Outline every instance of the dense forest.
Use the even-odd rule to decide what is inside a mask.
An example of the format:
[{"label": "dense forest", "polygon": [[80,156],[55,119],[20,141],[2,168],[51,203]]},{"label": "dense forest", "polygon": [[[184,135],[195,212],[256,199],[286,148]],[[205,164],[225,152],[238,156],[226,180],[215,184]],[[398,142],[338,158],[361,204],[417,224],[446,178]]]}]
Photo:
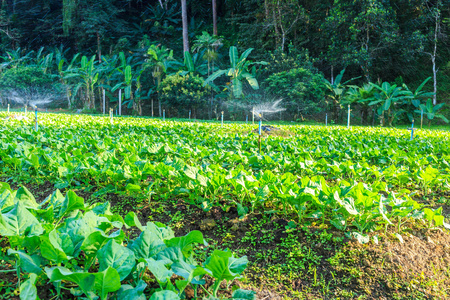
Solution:
[{"label": "dense forest", "polygon": [[275,116],[286,120],[323,119],[326,113],[333,122],[342,123],[350,105],[357,123],[391,125],[409,121],[424,112],[429,120],[445,121],[449,114],[450,94],[450,0],[360,0],[322,0],[318,1],[292,0],[190,1],[95,0],[2,0],[0,14],[1,79],[0,86],[2,105],[32,105],[83,109],[88,112],[102,112],[105,97],[106,111],[117,108],[121,94],[122,113],[144,115],[178,117],[217,118],[223,110],[228,119],[245,120],[253,105],[282,99],[281,105],[287,110]]}]

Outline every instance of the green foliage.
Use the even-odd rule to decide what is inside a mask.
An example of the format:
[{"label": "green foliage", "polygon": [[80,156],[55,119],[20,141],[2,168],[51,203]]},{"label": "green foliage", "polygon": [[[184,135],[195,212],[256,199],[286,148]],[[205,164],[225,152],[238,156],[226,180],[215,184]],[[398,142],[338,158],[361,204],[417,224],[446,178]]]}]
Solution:
[{"label": "green foliage", "polygon": [[3,89],[20,89],[25,90],[31,88],[49,87],[53,83],[53,79],[51,75],[43,72],[41,68],[35,67],[19,67],[8,69],[2,73],[1,79],[1,83],[0,87]]},{"label": "green foliage", "polygon": [[322,101],[325,95],[326,87],[324,83],[324,79],[322,75],[317,73],[313,73],[311,70],[303,68],[293,68],[288,71],[284,71],[270,75],[264,82],[264,88],[266,92],[277,98],[283,99],[283,105],[288,105],[288,110],[290,109],[298,111],[304,114],[313,114],[319,112],[324,108],[324,104]]},{"label": "green foliage", "polygon": [[[421,218],[424,206],[411,198],[411,190],[445,190],[450,182],[449,165],[448,133],[437,131],[417,131],[415,141],[409,142],[409,131],[386,128],[354,128],[351,135],[342,135],[342,129],[335,127],[289,127],[296,139],[272,137],[264,141],[259,154],[258,142],[252,134],[234,138],[221,134],[221,125],[174,122],[170,122],[170,130],[165,130],[168,123],[150,119],[120,119],[122,126],[110,125],[108,118],[95,118],[84,116],[47,115],[42,116],[40,132],[29,136],[26,124],[5,123],[9,134],[0,136],[3,147],[1,151],[2,169],[5,174],[28,180],[35,178],[51,179],[58,187],[65,188],[77,185],[95,185],[102,190],[132,193],[154,200],[178,198],[207,210],[214,206],[235,207],[241,217],[258,210],[274,212],[290,216],[299,222],[318,222],[331,225],[350,234],[354,232],[364,235],[381,227],[397,226],[400,217],[401,224]],[[2,228],[7,235],[29,232],[40,236],[42,256],[56,264],[68,261],[83,251],[90,257],[106,245],[115,252],[118,259],[124,257],[113,242],[120,244],[125,235],[118,231],[113,235],[95,231],[89,238],[98,242],[88,246],[71,235],[74,231],[68,225],[59,233],[47,227],[45,235],[33,216],[25,212],[21,218],[16,217],[17,213],[31,207],[35,210],[39,205],[24,188],[14,193],[5,185],[4,195],[0,199],[11,208],[3,214]],[[164,243],[164,236],[173,238],[173,233],[158,226],[141,224],[134,213],[124,218],[124,223],[141,229],[144,233],[129,246],[137,259],[149,259],[167,247],[180,247],[180,253],[168,251],[163,255],[170,259],[180,256],[190,257],[189,241],[199,241],[196,233]],[[70,192],[64,197],[57,192],[46,201],[53,204],[54,210],[39,210],[39,217],[51,222],[57,222],[67,214],[73,214],[83,207],[81,198]],[[250,132],[250,126],[242,124],[230,124],[225,128],[230,132]],[[128,270],[115,265],[109,265],[107,256],[101,254],[101,269],[111,266],[120,269],[119,273],[122,277]],[[193,274],[186,266],[178,266],[174,273]],[[63,130],[55,130],[57,124],[80,124]],[[38,262],[30,255],[28,268],[33,268]],[[36,147],[36,139],[45,139],[45,147]],[[37,247],[35,240],[27,240],[29,247]],[[24,241],[16,237],[11,243],[18,245]],[[22,199],[23,205],[14,203],[15,198]],[[95,211],[108,211],[103,205]],[[395,206],[402,212],[397,216]],[[135,138],[139,138],[140,142],[136,147]],[[404,230],[400,224],[399,234]]]},{"label": "green foliage", "polygon": [[[213,294],[216,295],[218,287],[223,279],[232,280],[243,272],[247,264],[246,257],[236,258],[231,253],[217,250],[204,263],[205,269],[193,258],[193,244],[204,243],[203,236],[200,232],[194,231],[182,237],[175,237],[172,230],[162,224],[147,223],[145,227],[139,226],[143,230],[136,240],[127,238],[125,247],[125,237],[123,230],[130,227],[120,216],[114,215],[110,212],[108,203],[98,203],[91,206],[85,205],[84,200],[70,190],[64,198],[58,190],[45,199],[43,203],[37,204],[31,194],[24,188],[14,192],[6,183],[0,183],[0,193],[2,200],[0,207],[0,234],[8,238],[10,248],[7,253],[16,259],[17,275],[23,271],[29,274],[29,278],[20,287],[21,299],[37,299],[37,278],[54,283],[57,288],[57,297],[61,297],[60,290],[67,285],[74,284],[70,290],[76,296],[84,295],[89,299],[107,299],[109,295],[115,293],[125,299],[146,299],[143,294],[146,284],[141,280],[143,274],[147,269],[155,276],[162,290],[153,292],[150,299],[181,299],[184,290],[189,284],[196,290],[199,284],[205,283],[201,278],[208,273],[215,279]],[[136,279],[137,286],[120,284],[127,279]],[[170,280],[173,274],[179,275],[181,279],[176,280],[173,286]],[[127,219],[134,219],[132,213]],[[224,262],[227,270],[222,270]],[[99,264],[93,264],[97,259]]]},{"label": "green foliage", "polygon": [[204,85],[212,83],[215,79],[225,74],[230,77],[231,89],[232,95],[236,98],[240,98],[244,95],[243,92],[243,84],[244,80],[255,90],[259,89],[259,85],[257,80],[254,74],[249,73],[249,67],[256,64],[265,65],[267,62],[255,62],[247,61],[247,58],[252,51],[252,48],[248,49],[242,53],[240,57],[238,55],[238,51],[235,46],[231,46],[229,50],[230,65],[231,67],[225,70],[219,70],[214,73],[206,79]]},{"label": "green foliage", "polygon": [[378,114],[382,115],[381,120],[381,125],[387,125],[392,126],[394,120],[396,120],[401,114],[407,112],[400,107],[409,102],[411,98],[411,94],[408,90],[404,90],[403,88],[398,86],[394,84],[392,86],[389,82],[384,82],[380,85],[369,83],[377,90],[374,95],[375,99],[366,99],[366,101],[373,100],[369,102],[369,106],[377,105]]},{"label": "green foliage", "polygon": [[179,73],[173,75],[169,75],[161,82],[160,89],[161,95],[160,97],[165,106],[169,106],[180,112],[180,116],[184,112],[183,108],[187,108],[195,110],[198,110],[206,105],[209,88],[204,86],[204,79],[197,75],[189,74],[184,76]]},{"label": "green foliage", "polygon": [[449,121],[445,116],[438,112],[441,108],[442,109],[445,104],[443,103],[438,104],[434,105],[433,104],[431,99],[428,99],[426,104],[420,104],[418,108],[420,108],[420,110],[415,110],[415,113],[424,113],[428,119],[431,125],[431,120],[432,120],[436,117],[442,119],[445,123],[449,123]]}]

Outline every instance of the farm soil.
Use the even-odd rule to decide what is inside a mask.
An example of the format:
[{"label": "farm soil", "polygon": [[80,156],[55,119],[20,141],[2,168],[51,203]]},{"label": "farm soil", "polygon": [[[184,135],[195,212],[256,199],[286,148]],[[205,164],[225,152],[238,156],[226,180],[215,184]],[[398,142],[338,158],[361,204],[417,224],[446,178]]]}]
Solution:
[{"label": "farm soil", "polygon": [[[288,219],[283,216],[259,214],[251,214],[240,220],[236,208],[232,207],[225,211],[220,207],[214,207],[207,212],[181,200],[174,199],[164,202],[141,203],[131,196],[108,193],[102,197],[101,201],[110,201],[113,210],[119,206],[119,213],[124,215],[129,211],[136,211],[141,222],[158,221],[170,225],[177,235],[184,235],[193,230],[201,230],[210,245],[202,250],[211,251],[215,248],[229,248],[241,255],[247,255],[250,262],[243,279],[232,283],[242,288],[251,289],[257,292],[257,299],[368,299],[450,299],[450,235],[440,230],[429,230],[411,224],[406,232],[402,233],[403,243],[394,237],[394,232],[379,233],[379,243],[361,244],[355,240],[348,239],[342,232],[333,230],[332,227],[325,229],[313,223],[302,227],[290,228]],[[39,203],[55,190],[50,181],[37,185],[24,183]],[[38,288],[40,299],[51,299],[53,287],[48,285]],[[75,192],[89,202],[100,201],[93,197],[93,192],[80,189]],[[0,282],[17,283],[15,272],[0,274]],[[8,264],[2,263],[0,269],[6,269]],[[445,204],[444,211],[449,212],[449,207]],[[295,247],[300,247],[300,252],[293,251]],[[72,299],[68,293],[64,299]],[[10,183],[16,190],[18,185]],[[19,299],[12,295],[11,299]],[[188,289],[187,296],[191,294]]]}]

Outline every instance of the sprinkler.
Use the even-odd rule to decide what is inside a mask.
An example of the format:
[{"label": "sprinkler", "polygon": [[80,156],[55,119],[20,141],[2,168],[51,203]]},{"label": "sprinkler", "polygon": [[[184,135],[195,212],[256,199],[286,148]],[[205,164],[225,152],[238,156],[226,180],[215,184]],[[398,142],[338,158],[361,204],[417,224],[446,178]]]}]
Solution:
[{"label": "sprinkler", "polygon": [[163,109],[163,121],[165,121],[165,109]]},{"label": "sprinkler", "polygon": [[189,110],[189,121],[191,118],[191,110]]},{"label": "sprinkler", "polygon": [[421,111],[421,128],[422,130],[423,122],[423,108]]},{"label": "sprinkler", "polygon": [[121,115],[121,111],[122,97],[122,92],[120,88],[119,91],[119,115]]},{"label": "sprinkler", "polygon": [[413,140],[414,136],[414,119],[412,120],[412,124],[411,128],[407,128],[411,130],[411,135],[410,140]]},{"label": "sprinkler", "polygon": [[350,109],[350,105],[348,105],[348,118],[347,127],[349,130],[350,122],[350,114],[351,110]]},{"label": "sprinkler", "polygon": [[248,122],[248,115],[246,115],[246,125]]},{"label": "sprinkler", "polygon": [[38,115],[37,106],[35,106],[35,131],[38,131]]},{"label": "sprinkler", "polygon": [[9,115],[10,111],[10,104],[8,104],[7,107],[7,112]]},{"label": "sprinkler", "polygon": [[260,112],[259,117],[259,131],[258,129],[259,135],[259,152],[261,155],[261,144],[262,128],[262,115]]},{"label": "sprinkler", "polygon": [[252,124],[254,124],[254,119],[255,111],[253,106],[252,113]]},{"label": "sprinkler", "polygon": [[221,115],[221,127],[223,127],[223,119],[224,113],[222,110]]},{"label": "sprinkler", "polygon": [[110,108],[110,123],[112,126],[113,122],[113,108]]},{"label": "sprinkler", "polygon": [[102,96],[103,100],[103,114],[107,113],[106,112],[106,107],[105,103],[106,105],[105,94],[105,89],[102,89],[103,97]]},{"label": "sprinkler", "polygon": [[327,114],[326,112],[325,122],[325,126],[327,126],[327,121],[328,117],[327,119]]}]

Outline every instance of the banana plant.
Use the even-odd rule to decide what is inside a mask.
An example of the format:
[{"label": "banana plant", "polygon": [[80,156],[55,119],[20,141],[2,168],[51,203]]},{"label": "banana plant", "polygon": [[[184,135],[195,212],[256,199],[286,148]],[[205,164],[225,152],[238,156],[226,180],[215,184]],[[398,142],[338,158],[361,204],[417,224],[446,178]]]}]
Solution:
[{"label": "banana plant", "polygon": [[34,51],[31,51],[24,55],[22,55],[23,50],[19,47],[19,49],[6,51],[6,56],[0,56],[0,58],[5,61],[4,62],[0,64],[0,69],[11,68],[16,68],[27,61],[32,59],[31,56],[33,52]]},{"label": "banana plant", "polygon": [[378,105],[378,114],[382,116],[381,119],[381,125],[386,125],[386,123],[390,126],[392,126],[392,122],[401,114],[406,111],[398,109],[399,104],[404,104],[404,100],[411,99],[410,91],[403,89],[395,84],[391,85],[391,84],[387,82],[383,82],[381,86],[373,83],[369,83],[378,91],[374,93],[375,99],[369,103],[369,106]]},{"label": "banana plant", "polygon": [[249,67],[257,64],[264,65],[268,64],[264,61],[260,62],[252,62],[247,60],[247,58],[254,48],[250,48],[243,52],[239,58],[237,49],[235,46],[231,46],[229,50],[230,64],[230,68],[223,70],[219,70],[215,72],[205,80],[204,85],[210,84],[217,78],[225,74],[230,77],[232,95],[236,98],[241,98],[243,95],[243,80],[247,81],[251,87],[255,90],[259,89],[259,85],[257,80],[254,75],[249,72]]},{"label": "banana plant", "polygon": [[85,90],[85,96],[84,107],[92,109],[95,109],[95,104],[94,87],[98,81],[99,75],[101,71],[96,65],[96,60],[94,54],[89,61],[86,56],[81,57],[80,67],[73,70],[72,74],[74,74],[82,78],[82,82],[79,83],[75,88],[75,95],[78,91],[82,86]]},{"label": "banana plant", "polygon": [[431,125],[431,121],[436,117],[442,119],[445,123],[449,123],[449,120],[442,114],[438,112],[445,104],[446,103],[441,103],[434,105],[433,104],[431,99],[429,97],[426,104],[421,104],[418,106],[421,110],[415,110],[415,113],[422,113],[422,110],[426,116],[429,122],[429,126]]},{"label": "banana plant", "polygon": [[48,70],[51,66],[53,61],[54,53],[52,52],[46,55],[43,54],[44,48],[45,47],[41,47],[38,51],[36,55],[35,61],[37,66],[42,69],[44,73],[47,73]]},{"label": "banana plant", "polygon": [[184,64],[183,68],[187,69],[183,71],[180,73],[183,77],[184,76],[190,73],[195,74],[206,75],[208,71],[206,68],[207,68],[206,64],[203,60],[202,62],[203,52],[205,51],[191,55],[187,50],[184,55]]},{"label": "banana plant", "polygon": [[324,79],[326,87],[329,91],[328,96],[326,102],[328,107],[329,105],[333,111],[333,119],[337,122],[338,120],[339,110],[345,98],[347,88],[346,84],[358,78],[353,78],[343,83],[341,83],[343,77],[345,72],[344,68],[335,79],[332,83],[326,79]]},{"label": "banana plant", "polygon": [[343,103],[351,104],[352,105],[359,104],[361,107],[360,112],[361,110],[361,119],[364,125],[367,121],[369,112],[369,107],[368,102],[374,99],[374,87],[369,84],[364,84],[362,87],[358,86],[350,85],[346,92],[344,100],[343,98]]},{"label": "banana plant", "polygon": [[65,87],[66,91],[66,95],[68,103],[68,108],[70,109],[72,105],[71,96],[71,87],[70,89],[71,84],[69,79],[73,77],[77,77],[79,75],[72,73],[73,67],[74,62],[75,62],[80,54],[78,53],[73,57],[69,65],[65,68],[64,67],[65,62],[66,64],[66,59],[63,57],[61,53],[57,53],[55,61],[57,66],[58,78],[62,85]]},{"label": "banana plant", "polygon": [[[167,71],[170,66],[171,61],[173,61],[173,50],[169,50],[167,47],[161,46],[151,45],[148,50],[149,58],[147,63],[153,70],[152,75],[155,81],[157,88],[159,88],[162,80]],[[161,117],[162,113],[161,102],[158,96],[158,100],[159,116]],[[152,117],[153,115],[153,99],[152,101]]]}]

